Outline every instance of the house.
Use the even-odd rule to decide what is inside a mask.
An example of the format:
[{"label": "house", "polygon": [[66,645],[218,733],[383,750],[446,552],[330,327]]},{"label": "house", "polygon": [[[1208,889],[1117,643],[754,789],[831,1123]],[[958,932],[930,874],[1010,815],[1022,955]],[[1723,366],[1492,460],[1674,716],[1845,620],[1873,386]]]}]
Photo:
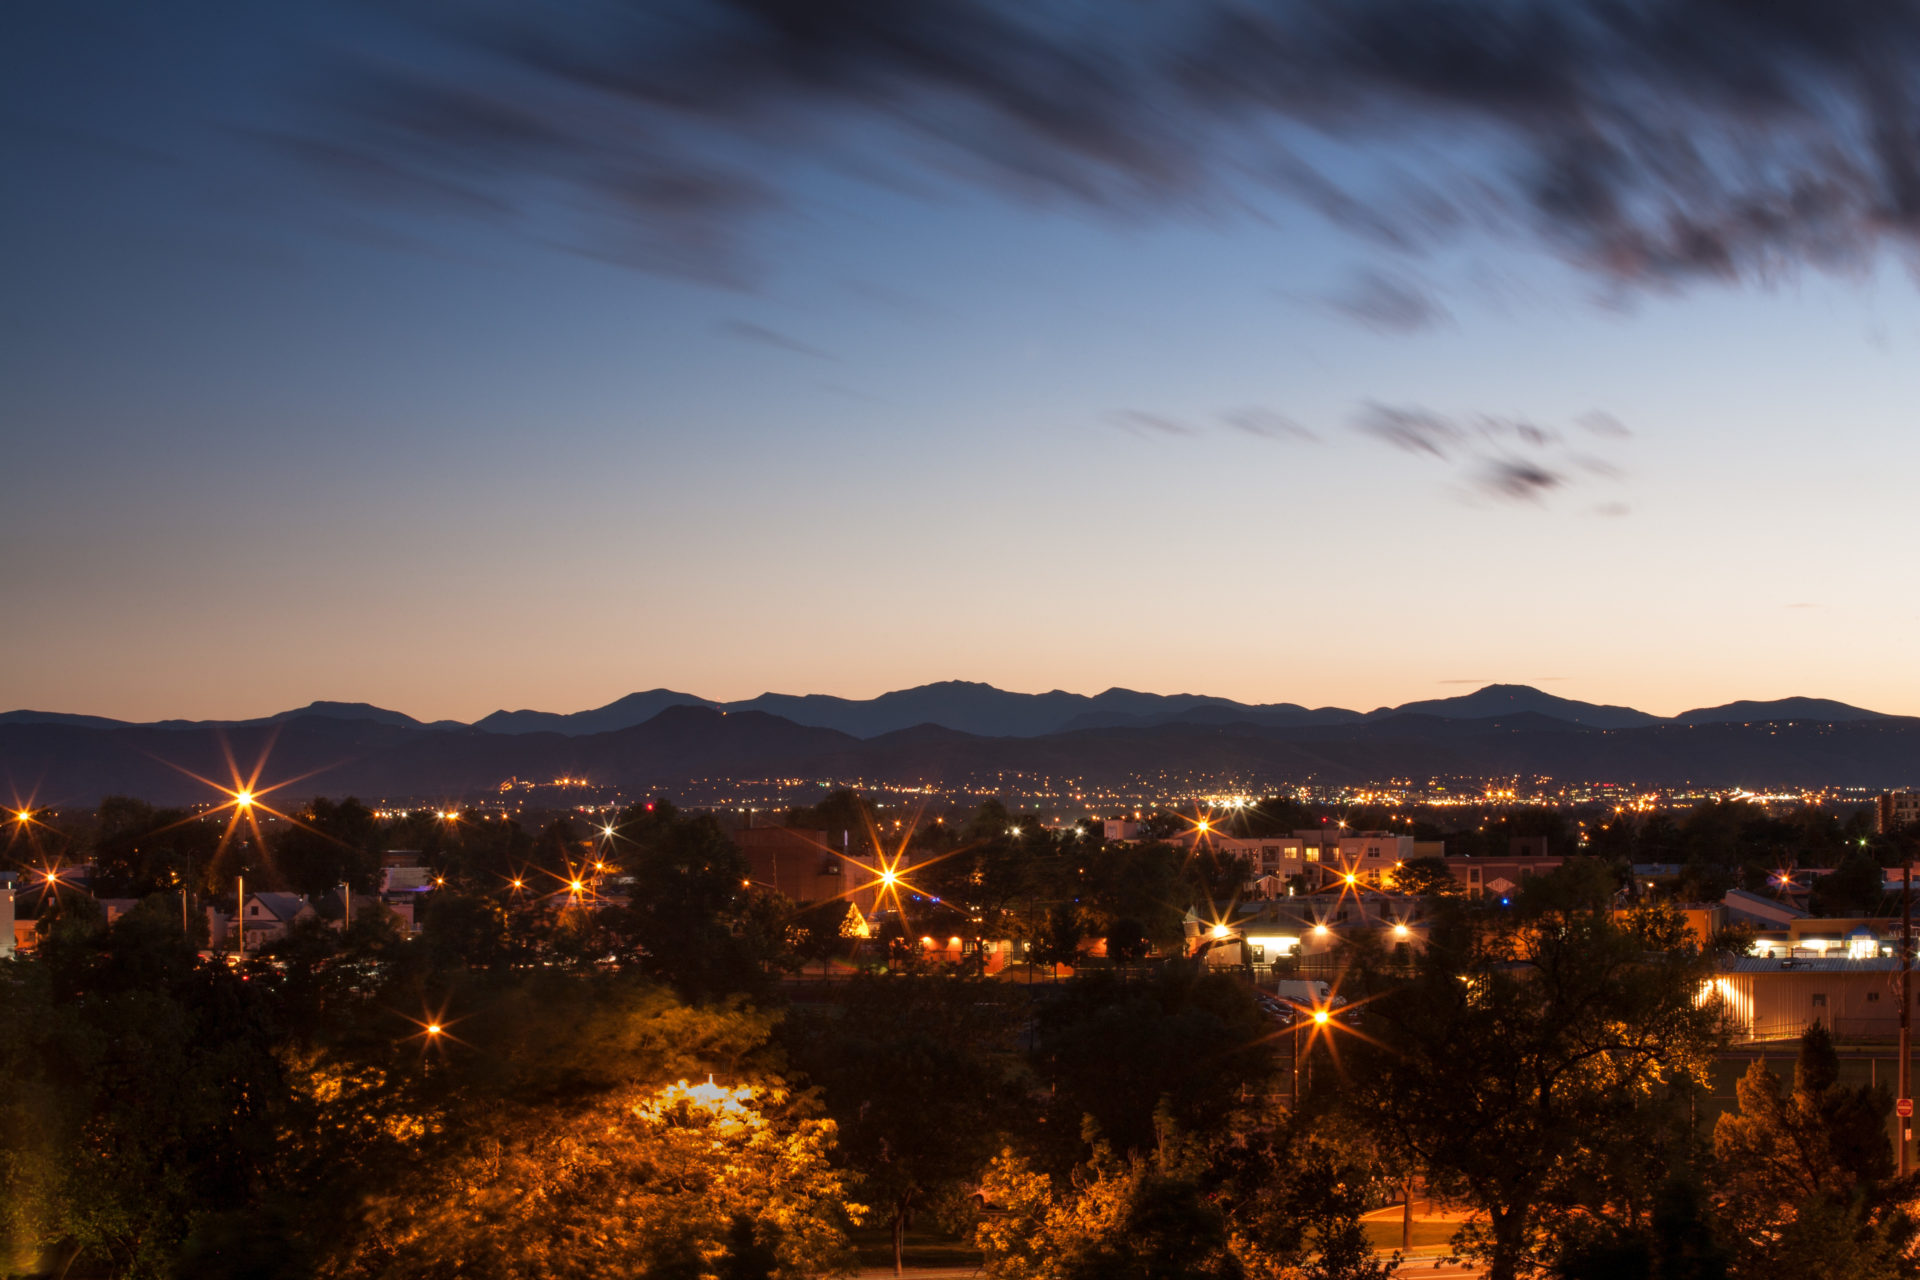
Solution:
[{"label": "house", "polygon": [[4,959],[14,954],[19,945],[16,935],[17,921],[16,912],[17,872],[0,872],[0,959]]},{"label": "house", "polygon": [[1294,959],[1312,960],[1329,955],[1343,942],[1371,934],[1391,952],[1400,946],[1424,947],[1428,929],[1413,909],[1416,900],[1385,893],[1350,891],[1259,902],[1246,902],[1216,921],[1189,911],[1184,924],[1188,954],[1203,956],[1210,965],[1249,965],[1259,968]]},{"label": "house", "polygon": [[284,936],[293,923],[299,919],[313,917],[317,914],[305,898],[299,895],[283,893],[257,893],[248,895],[241,915],[245,949],[249,951]]}]

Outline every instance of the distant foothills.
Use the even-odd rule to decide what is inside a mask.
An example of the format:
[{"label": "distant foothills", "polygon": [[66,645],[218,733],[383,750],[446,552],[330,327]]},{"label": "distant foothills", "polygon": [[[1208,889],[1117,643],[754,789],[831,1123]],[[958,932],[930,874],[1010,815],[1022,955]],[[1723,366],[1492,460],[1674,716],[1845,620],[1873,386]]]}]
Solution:
[{"label": "distant foothills", "polygon": [[657,688],[581,712],[498,711],[473,723],[425,722],[366,703],[321,702],[258,720],[133,722],[31,709],[0,713],[0,784],[46,803],[89,803],[106,793],[128,793],[171,804],[206,798],[206,788],[180,771],[228,778],[227,756],[261,752],[271,739],[274,776],[313,774],[313,791],[366,797],[477,796],[497,791],[502,779],[576,777],[629,792],[697,780],[793,778],[973,789],[1005,777],[1072,779],[1089,791],[1133,790],[1159,778],[1163,792],[1177,780],[1339,786],[1396,778],[1538,776],[1652,786],[1906,786],[1920,780],[1920,721],[1815,698],[1736,702],[1665,718],[1631,708],[1571,701],[1525,685],[1490,685],[1468,694],[1363,712],[1112,689],[1096,695],[1014,692],[952,680],[864,699],[770,694],[730,704]]}]

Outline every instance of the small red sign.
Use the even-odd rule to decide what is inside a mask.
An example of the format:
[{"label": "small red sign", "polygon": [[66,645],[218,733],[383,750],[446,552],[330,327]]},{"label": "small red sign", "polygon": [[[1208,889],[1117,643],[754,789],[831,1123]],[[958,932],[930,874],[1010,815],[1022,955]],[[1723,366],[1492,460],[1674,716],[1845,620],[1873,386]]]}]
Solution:
[{"label": "small red sign", "polygon": [[1913,1114],[1913,1100],[1909,1098],[1899,1098],[1896,1104],[1897,1115],[1904,1118],[1911,1118]]}]

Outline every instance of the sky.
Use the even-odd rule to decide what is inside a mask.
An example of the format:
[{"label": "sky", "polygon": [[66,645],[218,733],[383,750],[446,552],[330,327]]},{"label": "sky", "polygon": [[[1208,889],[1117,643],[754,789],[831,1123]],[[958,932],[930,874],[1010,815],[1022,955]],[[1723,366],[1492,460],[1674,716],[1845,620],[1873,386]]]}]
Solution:
[{"label": "sky", "polygon": [[1915,517],[1920,114],[1887,85],[1920,59],[1920,20],[1892,7],[1843,22],[1815,6],[1287,4],[1108,7],[679,2],[574,4],[531,31],[511,6],[18,3],[0,17],[0,443],[5,580],[0,705],[147,719],[243,717],[330,698],[467,721],[502,707],[572,711],[660,685],[723,700],[772,691],[865,697],[942,678],[1091,693],[1111,686],[1367,709],[1504,681],[1665,714],[1735,699],[1809,695],[1920,715]]}]

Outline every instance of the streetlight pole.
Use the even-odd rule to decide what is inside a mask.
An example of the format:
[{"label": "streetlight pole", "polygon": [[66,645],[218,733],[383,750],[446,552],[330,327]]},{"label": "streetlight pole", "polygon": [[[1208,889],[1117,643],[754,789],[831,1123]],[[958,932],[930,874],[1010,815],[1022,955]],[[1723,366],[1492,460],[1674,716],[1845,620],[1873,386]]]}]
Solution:
[{"label": "streetlight pole", "polygon": [[244,873],[239,873],[236,878],[236,911],[234,920],[238,930],[237,939],[238,956],[244,961],[245,956],[244,915],[245,898],[244,891]]},{"label": "streetlight pole", "polygon": [[1903,843],[1902,937],[1901,950],[1899,1059],[1898,1068],[1898,1170],[1902,1179],[1908,1175],[1910,1160],[1910,1124],[1912,1107],[1910,1085],[1911,1046],[1911,991],[1912,945],[1911,881],[1912,859],[1911,847]]},{"label": "streetlight pole", "polygon": [[1299,1038],[1301,1014],[1296,1011],[1291,1038],[1290,1064],[1292,1077],[1290,1099],[1290,1107],[1297,1114],[1299,1099]]}]

